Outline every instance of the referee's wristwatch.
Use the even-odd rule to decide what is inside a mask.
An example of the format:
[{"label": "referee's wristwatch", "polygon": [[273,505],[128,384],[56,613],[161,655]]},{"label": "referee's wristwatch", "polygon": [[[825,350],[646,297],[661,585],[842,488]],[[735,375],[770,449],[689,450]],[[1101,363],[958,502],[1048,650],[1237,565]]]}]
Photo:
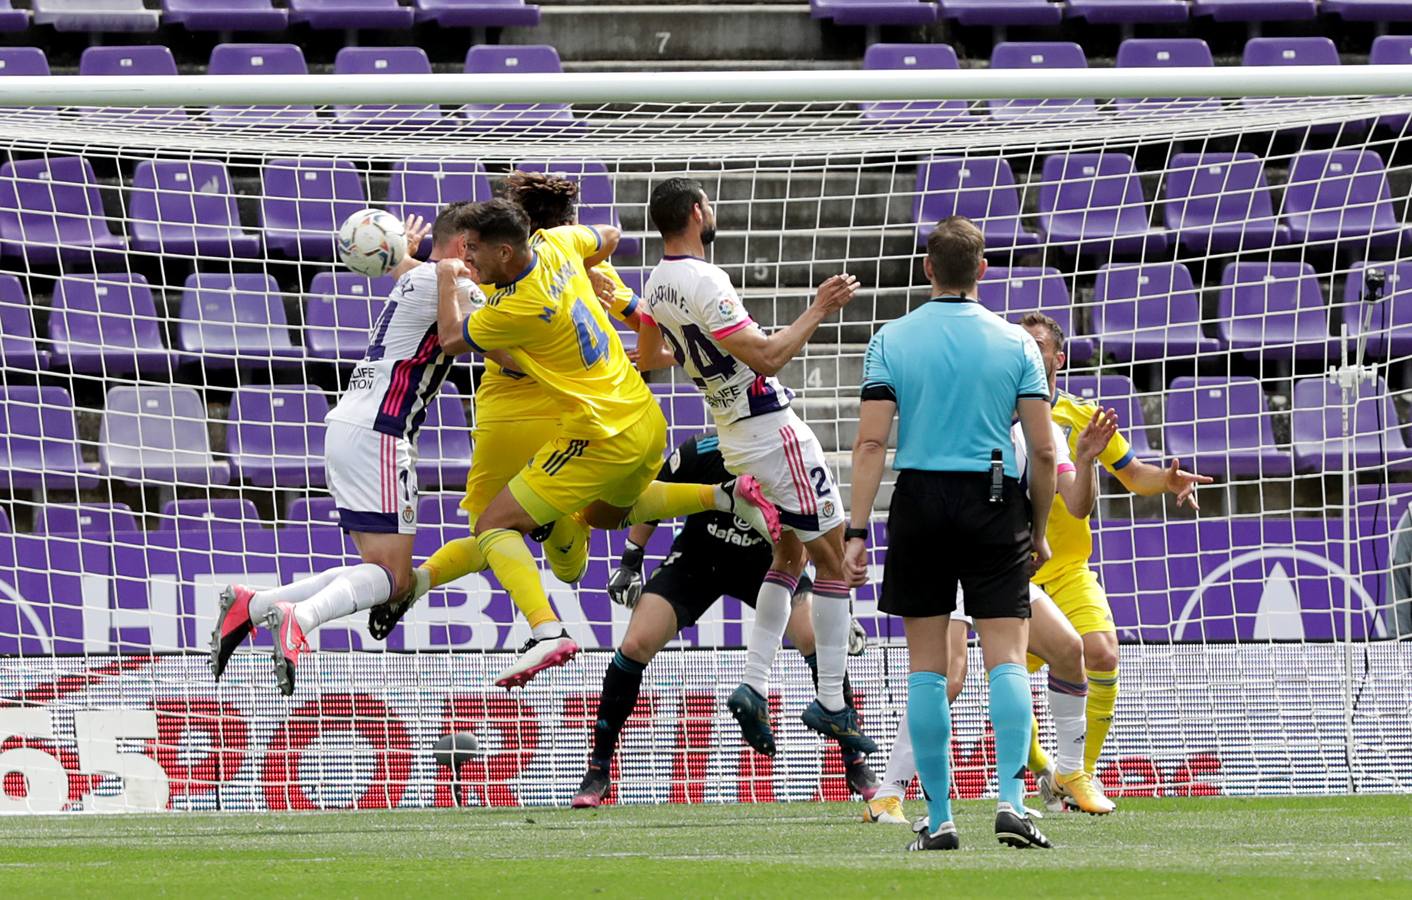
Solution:
[{"label": "referee's wristwatch", "polygon": [[869,529],[865,528],[850,528],[845,528],[844,536],[845,542],[857,539],[867,542],[869,538]]}]

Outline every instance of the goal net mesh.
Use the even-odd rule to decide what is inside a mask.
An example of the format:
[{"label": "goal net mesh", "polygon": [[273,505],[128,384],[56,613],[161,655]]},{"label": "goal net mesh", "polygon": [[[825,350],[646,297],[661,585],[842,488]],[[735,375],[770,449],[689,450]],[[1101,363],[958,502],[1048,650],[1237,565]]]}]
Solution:
[{"label": "goal net mesh", "polygon": [[[1060,388],[1117,409],[1137,459],[1213,475],[1194,512],[1169,496],[1134,497],[1113,474],[1102,475],[1092,566],[1107,594],[1121,647],[1118,711],[1098,773],[1113,796],[1405,792],[1412,786],[1412,528],[1407,521],[1412,303],[1407,98],[1319,98],[527,106],[136,109],[27,108],[0,114],[0,811],[322,808],[566,803],[583,773],[602,672],[629,618],[604,592],[624,535],[595,534],[589,573],[577,588],[544,576],[555,606],[587,653],[510,694],[490,684],[529,632],[488,572],[433,592],[384,644],[370,638],[362,615],[320,628],[290,699],[275,691],[265,629],[215,684],[205,658],[219,592],[229,581],[268,586],[356,560],[323,486],[323,418],[364,349],[389,283],[352,275],[334,259],[332,233],[347,214],[367,206],[431,216],[443,202],[485,198],[516,165],[565,172],[582,183],[581,221],[621,223],[627,238],[613,262],[638,290],[661,250],[645,211],[651,185],[672,174],[698,177],[715,203],[721,231],[711,251],[765,328],[792,322],[824,278],[845,270],[861,279],[861,296],[781,374],[847,490],[864,346],[874,331],[928,297],[920,253],[937,218],[961,212],[983,225],[990,263],[979,301],[1007,317],[1042,309],[1069,334]],[[616,802],[847,799],[838,753],[797,721],[813,690],[799,654],[782,652],[772,677],[781,755],[753,756],[723,706],[742,674],[750,608],[727,597],[651,664],[615,764]],[[476,363],[459,363],[420,434],[418,561],[468,528],[457,504],[474,449]],[[849,667],[866,728],[888,752],[905,701],[907,662],[899,623],[876,612],[891,473],[879,500],[874,583],[856,592],[855,611],[871,642]],[[980,677],[956,701],[954,756],[958,795],[988,795],[995,769]],[[653,379],[678,443],[705,428],[706,410],[680,371]],[[439,736],[472,731],[482,750],[454,777],[430,752]],[[660,528],[648,552],[648,570],[662,560],[673,529]],[[1042,737],[1053,738],[1036,680]]]}]

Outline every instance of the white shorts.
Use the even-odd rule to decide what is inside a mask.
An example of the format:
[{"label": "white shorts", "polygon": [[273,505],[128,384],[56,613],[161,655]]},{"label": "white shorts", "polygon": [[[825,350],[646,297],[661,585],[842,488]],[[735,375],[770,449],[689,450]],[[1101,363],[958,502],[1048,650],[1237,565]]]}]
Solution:
[{"label": "white shorts", "polygon": [[790,408],[761,416],[745,419],[718,429],[721,451],[726,468],[734,474],[750,474],[759,482],[766,497],[778,507],[782,524],[806,543],[844,524],[844,512],[840,494],[819,442],[809,427]]},{"label": "white shorts", "polygon": [[[949,617],[953,620],[962,621],[974,625],[973,619],[965,613],[964,602],[964,595],[962,589],[958,586],[956,597],[956,607]],[[1029,585],[1029,593],[1031,605],[1049,601],[1048,595],[1037,585],[1032,582]]]},{"label": "white shorts", "polygon": [[416,533],[418,506],[415,445],[406,439],[383,434],[372,429],[338,421],[329,421],[327,425],[325,462],[327,486],[338,508],[341,528],[349,532],[411,534]]}]

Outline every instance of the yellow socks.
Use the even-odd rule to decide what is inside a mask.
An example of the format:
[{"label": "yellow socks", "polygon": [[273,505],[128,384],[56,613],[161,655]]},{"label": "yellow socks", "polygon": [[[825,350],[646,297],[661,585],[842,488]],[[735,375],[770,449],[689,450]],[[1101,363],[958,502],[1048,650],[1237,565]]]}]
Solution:
[{"label": "yellow socks", "polygon": [[431,588],[439,587],[471,573],[483,571],[487,566],[486,560],[475,537],[469,537],[453,540],[445,544],[420,566],[431,574]]},{"label": "yellow socks", "polygon": [[538,566],[519,532],[507,529],[489,529],[475,538],[487,566],[491,569],[532,628],[559,620],[542,585]]},{"label": "yellow socks", "polygon": [[673,518],[716,509],[716,486],[712,485],[668,483],[654,480],[639,497],[628,513],[624,525],[633,525]]},{"label": "yellow socks", "polygon": [[1039,726],[1036,718],[1032,717],[1032,725],[1031,732],[1032,736],[1027,764],[1027,768],[1034,773],[1042,772],[1051,766],[1050,758],[1042,746],[1039,739]]},{"label": "yellow socks", "polygon": [[1109,671],[1087,671],[1088,691],[1086,710],[1086,720],[1087,728],[1084,757],[1084,769],[1091,774],[1096,774],[1096,766],[1112,723],[1118,689],[1118,670]]},{"label": "yellow socks", "polygon": [[565,584],[575,584],[582,578],[587,566],[591,528],[583,521],[581,512],[558,519],[543,546],[545,558],[555,576]]}]

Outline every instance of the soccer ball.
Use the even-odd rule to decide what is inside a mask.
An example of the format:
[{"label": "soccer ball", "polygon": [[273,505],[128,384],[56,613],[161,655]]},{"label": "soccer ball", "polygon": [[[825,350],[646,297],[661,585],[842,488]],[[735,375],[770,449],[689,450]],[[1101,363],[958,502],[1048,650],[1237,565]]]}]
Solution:
[{"label": "soccer ball", "polygon": [[337,238],[337,251],[342,262],[353,271],[369,277],[377,277],[389,274],[406,256],[408,251],[404,226],[400,220],[385,211],[370,208],[358,212],[348,217],[341,226]]}]

